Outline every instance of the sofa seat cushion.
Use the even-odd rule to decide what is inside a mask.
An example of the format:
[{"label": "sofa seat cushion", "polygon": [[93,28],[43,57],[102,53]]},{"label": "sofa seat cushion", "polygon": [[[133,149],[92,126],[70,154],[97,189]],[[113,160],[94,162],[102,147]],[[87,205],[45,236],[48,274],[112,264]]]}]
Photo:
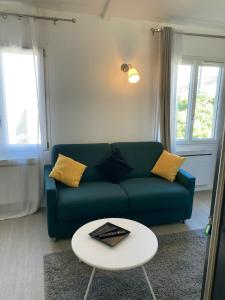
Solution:
[{"label": "sofa seat cushion", "polygon": [[58,219],[62,221],[72,220],[86,218],[96,218],[109,216],[121,214],[128,212],[128,198],[124,190],[119,185],[101,181],[103,182],[84,182],[80,184],[79,188],[70,188],[63,185],[58,185]]},{"label": "sofa seat cushion", "polygon": [[175,182],[169,182],[163,179],[156,177],[145,178],[138,178],[128,179],[120,183],[121,186],[127,194],[129,199],[129,212],[145,212],[162,210],[177,209],[184,208],[191,205],[191,197],[190,192],[186,188],[179,184]]}]

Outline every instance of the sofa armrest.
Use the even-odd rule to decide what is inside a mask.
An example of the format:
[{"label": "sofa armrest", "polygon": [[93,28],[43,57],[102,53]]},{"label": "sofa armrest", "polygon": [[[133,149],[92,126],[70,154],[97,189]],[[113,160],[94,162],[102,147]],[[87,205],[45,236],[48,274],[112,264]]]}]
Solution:
[{"label": "sofa armrest", "polygon": [[193,204],[193,200],[195,187],[195,177],[190,174],[184,170],[182,169],[181,168],[177,174],[176,178],[176,182],[180,183],[182,185],[190,192],[191,198],[190,197],[191,201],[190,206],[187,207],[186,212],[186,218],[190,218],[191,216]]},{"label": "sofa armrest", "polygon": [[58,201],[56,184],[54,179],[49,177],[49,175],[52,169],[52,165],[45,165],[44,168],[44,183],[46,196],[47,208],[47,212],[48,232],[49,236],[53,238],[57,237],[58,233],[57,211],[57,203]]},{"label": "sofa armrest", "polygon": [[196,181],[195,177],[190,174],[183,169],[180,169],[178,173],[177,172],[176,181],[177,182],[184,186],[189,190],[193,197],[195,186],[195,179]]}]

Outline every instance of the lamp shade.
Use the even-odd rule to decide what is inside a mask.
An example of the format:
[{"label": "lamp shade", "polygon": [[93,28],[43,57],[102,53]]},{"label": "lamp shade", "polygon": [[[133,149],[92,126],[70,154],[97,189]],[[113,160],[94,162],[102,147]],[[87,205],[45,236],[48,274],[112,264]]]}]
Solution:
[{"label": "lamp shade", "polygon": [[131,67],[128,71],[128,81],[131,83],[136,83],[140,80],[140,76],[138,72],[135,68]]}]

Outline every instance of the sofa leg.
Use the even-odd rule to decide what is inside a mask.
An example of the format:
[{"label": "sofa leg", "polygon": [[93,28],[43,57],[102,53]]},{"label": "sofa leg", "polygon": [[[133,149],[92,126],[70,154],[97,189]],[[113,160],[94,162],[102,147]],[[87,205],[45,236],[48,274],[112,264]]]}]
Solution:
[{"label": "sofa leg", "polygon": [[184,220],[183,218],[182,223],[185,224],[185,219]]},{"label": "sofa leg", "polygon": [[57,238],[55,237],[53,238],[51,238],[52,243],[53,242],[56,242],[57,240]]}]

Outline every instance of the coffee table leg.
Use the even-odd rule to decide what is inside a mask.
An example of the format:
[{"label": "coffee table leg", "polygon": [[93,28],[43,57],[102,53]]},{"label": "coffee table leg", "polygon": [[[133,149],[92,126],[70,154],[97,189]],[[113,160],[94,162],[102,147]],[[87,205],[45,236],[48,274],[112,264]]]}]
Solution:
[{"label": "coffee table leg", "polygon": [[93,268],[89,281],[86,291],[84,296],[84,300],[86,300],[88,296],[89,291],[91,286],[91,282],[92,283],[95,271],[95,268]]},{"label": "coffee table leg", "polygon": [[142,266],[142,271],[143,269],[144,276],[147,282],[149,288],[154,300],[156,300],[156,298],[153,290],[150,282],[147,274],[144,266]]}]

